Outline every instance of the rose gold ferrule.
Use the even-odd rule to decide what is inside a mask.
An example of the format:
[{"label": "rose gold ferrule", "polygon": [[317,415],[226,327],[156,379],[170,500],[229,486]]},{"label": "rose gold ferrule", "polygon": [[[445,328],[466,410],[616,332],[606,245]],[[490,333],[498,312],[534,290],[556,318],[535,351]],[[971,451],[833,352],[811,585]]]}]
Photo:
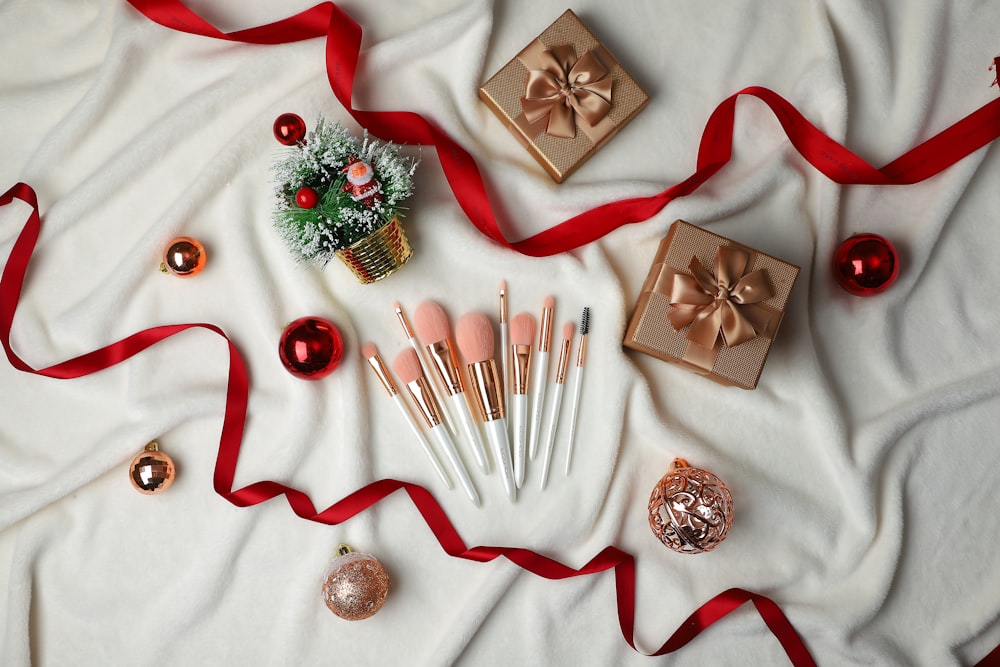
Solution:
[{"label": "rose gold ferrule", "polygon": [[380,356],[377,354],[367,359],[368,363],[371,367],[387,392],[390,397],[396,395],[398,391],[383,361]]},{"label": "rose gold ferrule", "polygon": [[496,365],[493,359],[467,364],[472,383],[473,394],[476,404],[484,421],[489,422],[505,417],[505,410],[503,388],[499,382]]},{"label": "rose gold ferrule", "polygon": [[454,395],[465,391],[455,352],[448,338],[441,341],[426,346],[431,362],[442,380],[444,386],[449,395]]},{"label": "rose gold ferrule", "polygon": [[531,345],[518,345],[516,344],[511,346],[512,355],[511,376],[511,390],[512,394],[522,395],[527,394],[527,388],[530,368],[531,352]]},{"label": "rose gold ferrule", "polygon": [[499,316],[499,324],[507,324],[508,313],[507,298],[505,289],[499,289],[499,307],[500,311]]},{"label": "rose gold ferrule", "polygon": [[564,339],[561,345],[555,380],[555,383],[560,384],[564,384],[567,370],[570,359],[571,339]]},{"label": "rose gold ferrule", "polygon": [[552,332],[553,309],[549,307],[544,307],[542,313],[538,352],[549,352],[551,346]]},{"label": "rose gold ferrule", "polygon": [[425,377],[421,376],[415,380],[406,384],[406,386],[413,400],[416,404],[428,427],[433,428],[441,423],[441,411],[430,385]]},{"label": "rose gold ferrule", "polygon": [[580,336],[580,344],[579,346],[576,365],[579,367],[583,367],[585,362],[587,342],[587,335]]},{"label": "rose gold ferrule", "polygon": [[415,337],[414,331],[409,322],[407,317],[400,307],[396,307],[395,310],[396,315],[405,334],[408,339]]}]

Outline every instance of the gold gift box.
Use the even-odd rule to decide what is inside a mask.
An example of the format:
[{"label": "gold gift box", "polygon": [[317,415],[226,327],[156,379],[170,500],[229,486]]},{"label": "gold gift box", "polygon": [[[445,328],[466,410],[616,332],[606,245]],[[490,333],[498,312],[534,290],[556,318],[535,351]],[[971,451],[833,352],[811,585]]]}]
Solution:
[{"label": "gold gift box", "polygon": [[678,219],[661,241],[625,335],[624,346],[681,366],[724,385],[755,389],[783,315],[800,268]]},{"label": "gold gift box", "polygon": [[[567,11],[480,88],[480,97],[554,179],[560,183],[610,139],[648,103],[648,95],[632,78],[571,10]],[[567,117],[573,122],[569,128]]]}]

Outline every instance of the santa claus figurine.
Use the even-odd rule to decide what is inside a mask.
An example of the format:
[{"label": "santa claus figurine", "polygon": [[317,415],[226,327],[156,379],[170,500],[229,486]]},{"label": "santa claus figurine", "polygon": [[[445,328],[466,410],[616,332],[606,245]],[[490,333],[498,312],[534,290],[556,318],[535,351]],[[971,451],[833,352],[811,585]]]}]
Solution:
[{"label": "santa claus figurine", "polygon": [[348,158],[348,163],[341,171],[346,174],[347,182],[343,187],[343,191],[349,193],[353,200],[371,208],[382,200],[382,191],[380,183],[375,178],[371,165],[353,156]]}]

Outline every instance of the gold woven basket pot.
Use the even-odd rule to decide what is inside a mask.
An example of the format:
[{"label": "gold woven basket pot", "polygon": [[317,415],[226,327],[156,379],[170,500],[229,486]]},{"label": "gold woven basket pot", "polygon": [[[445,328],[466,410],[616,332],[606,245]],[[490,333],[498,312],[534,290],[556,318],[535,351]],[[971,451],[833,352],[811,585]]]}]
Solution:
[{"label": "gold woven basket pot", "polygon": [[337,255],[351,270],[361,283],[370,284],[389,276],[401,268],[408,261],[412,254],[412,250],[398,217],[394,216],[388,223],[371,234],[348,247],[338,251]]}]

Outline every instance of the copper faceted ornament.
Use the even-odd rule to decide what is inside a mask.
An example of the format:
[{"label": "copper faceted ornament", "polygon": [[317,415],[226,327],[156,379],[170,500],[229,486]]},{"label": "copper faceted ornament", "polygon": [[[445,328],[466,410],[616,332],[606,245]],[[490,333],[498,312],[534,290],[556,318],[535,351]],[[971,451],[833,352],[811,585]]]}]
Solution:
[{"label": "copper faceted ornament", "polygon": [[353,551],[349,546],[341,544],[338,550],[338,555],[324,578],[322,589],[323,598],[328,608],[339,617],[351,621],[366,619],[378,612],[384,604],[388,594],[389,580],[387,572],[374,556]]},{"label": "copper faceted ornament", "polygon": [[173,483],[176,473],[175,466],[170,456],[158,450],[158,443],[154,441],[146,445],[144,452],[135,458],[130,465],[130,480],[134,488],[141,493],[148,495],[158,494],[169,488]]},{"label": "copper faceted ornament", "polygon": [[658,539],[667,547],[680,553],[693,554],[710,551],[718,546],[727,535],[733,520],[733,499],[725,484],[711,472],[690,466],[682,459],[674,459],[672,470],[662,477],[652,492],[648,506],[650,527]]}]

